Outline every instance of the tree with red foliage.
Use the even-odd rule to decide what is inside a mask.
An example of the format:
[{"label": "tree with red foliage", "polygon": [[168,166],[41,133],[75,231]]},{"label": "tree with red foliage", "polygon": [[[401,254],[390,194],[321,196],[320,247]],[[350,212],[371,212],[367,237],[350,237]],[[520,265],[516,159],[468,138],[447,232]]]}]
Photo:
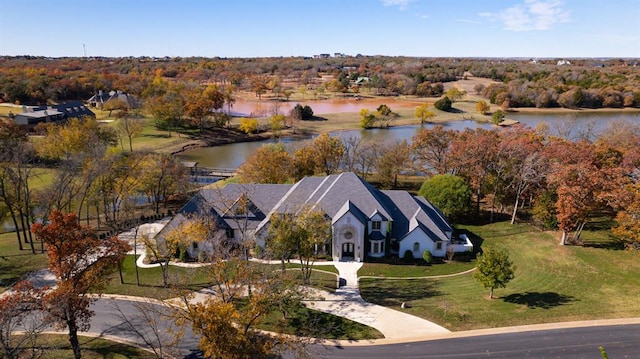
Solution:
[{"label": "tree with red foliage", "polygon": [[452,142],[452,146],[451,151],[448,156],[454,173],[465,178],[475,193],[476,197],[476,213],[480,214],[480,203],[485,194],[487,185],[498,150],[497,146],[499,142],[498,132],[479,128],[477,129],[467,129],[456,136]]},{"label": "tree with red foliage", "polygon": [[96,297],[90,297],[89,293],[100,295],[109,278],[107,275],[121,263],[130,246],[115,237],[100,240],[95,232],[87,227],[81,226],[75,214],[64,214],[55,210],[49,217],[50,223],[46,225],[39,223],[33,225],[31,229],[34,234],[47,245],[48,267],[56,276],[58,280],[57,286],[43,297],[43,305],[51,320],[59,327],[67,327],[69,332],[69,340],[76,359],[82,358],[77,333],[88,330],[90,325],[89,320],[93,313],[89,307]]},{"label": "tree with red foliage", "polygon": [[556,205],[558,224],[562,232],[562,238],[560,244],[564,245],[567,240],[579,241],[581,233],[590,216],[600,210],[613,208],[626,193],[622,190],[629,182],[629,178],[622,166],[624,156],[620,151],[603,142],[595,144],[587,141],[573,142],[562,140],[556,140],[547,146],[553,169],[550,178],[551,184],[555,186],[558,197]]},{"label": "tree with red foliage", "polygon": [[[27,357],[22,356],[26,350],[27,343],[34,343],[37,335],[45,329],[48,323],[39,313],[41,306],[42,295],[47,288],[39,289],[34,288],[33,284],[28,281],[21,281],[12,287],[11,291],[0,297],[0,345],[2,349],[0,354],[9,359]],[[21,330],[22,334],[18,336],[14,335],[17,330]]]}]

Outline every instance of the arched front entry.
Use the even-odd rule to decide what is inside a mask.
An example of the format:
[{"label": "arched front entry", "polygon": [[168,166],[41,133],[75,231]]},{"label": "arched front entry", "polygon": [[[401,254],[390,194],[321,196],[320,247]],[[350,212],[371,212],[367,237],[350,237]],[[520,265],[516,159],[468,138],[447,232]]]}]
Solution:
[{"label": "arched front entry", "polygon": [[354,258],[354,247],[355,247],[353,242],[344,242],[342,245],[341,259],[344,260],[353,260]]}]

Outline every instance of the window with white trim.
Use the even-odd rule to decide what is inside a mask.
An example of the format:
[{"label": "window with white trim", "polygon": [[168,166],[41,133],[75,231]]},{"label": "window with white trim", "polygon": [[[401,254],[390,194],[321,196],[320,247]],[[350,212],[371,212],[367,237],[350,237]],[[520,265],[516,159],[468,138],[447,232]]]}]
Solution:
[{"label": "window with white trim", "polygon": [[413,245],[413,251],[415,252],[419,252],[420,250],[420,244],[419,242],[415,242]]},{"label": "window with white trim", "polygon": [[371,223],[372,231],[377,231],[381,230],[381,221],[372,221]]},{"label": "window with white trim", "polygon": [[442,244],[444,244],[440,241],[439,241],[437,242],[436,243],[436,250],[442,250]]}]

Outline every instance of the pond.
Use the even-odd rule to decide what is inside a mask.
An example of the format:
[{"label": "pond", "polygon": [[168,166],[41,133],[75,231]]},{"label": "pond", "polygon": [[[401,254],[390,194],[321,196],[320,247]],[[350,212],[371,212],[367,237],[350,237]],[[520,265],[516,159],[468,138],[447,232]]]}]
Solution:
[{"label": "pond", "polygon": [[[580,137],[592,137],[612,123],[623,120],[631,122],[640,123],[640,117],[639,113],[623,112],[586,112],[588,113],[554,114],[510,113],[508,117],[533,128],[544,122],[548,125],[550,134],[573,139]],[[220,146],[196,149],[177,155],[182,161],[196,161],[201,166],[219,168],[237,168],[258,148],[267,143],[273,143],[277,140],[267,140],[269,141],[236,143]],[[369,140],[384,141],[410,140],[421,128],[432,128],[435,124],[424,124],[426,125],[399,126],[386,129],[352,130],[334,132],[330,135],[345,137],[354,136]],[[467,120],[447,122],[442,124],[445,128],[455,130],[463,130],[467,128],[483,128],[487,129],[496,128],[491,124]],[[281,141],[286,143],[303,140],[286,138]]]},{"label": "pond", "polygon": [[306,105],[311,107],[315,115],[333,113],[346,113],[350,112],[357,113],[364,108],[371,110],[376,110],[379,105],[384,103],[389,106],[392,110],[408,108],[416,108],[425,102],[399,100],[395,98],[382,99],[374,99],[362,98],[358,101],[353,98],[339,98],[337,99],[321,100],[289,101],[285,102],[263,101],[236,101],[233,106],[231,112],[233,116],[240,117],[248,117],[253,116],[260,117],[272,115],[276,111],[281,114],[288,114],[297,104]]}]

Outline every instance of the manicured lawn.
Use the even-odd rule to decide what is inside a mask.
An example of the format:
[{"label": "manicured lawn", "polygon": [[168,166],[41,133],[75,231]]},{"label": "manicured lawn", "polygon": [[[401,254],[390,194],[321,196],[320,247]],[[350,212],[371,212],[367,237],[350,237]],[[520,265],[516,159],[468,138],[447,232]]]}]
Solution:
[{"label": "manicured lawn", "polygon": [[475,267],[475,261],[465,262],[453,261],[451,262],[433,264],[429,266],[422,264],[404,264],[400,263],[396,264],[366,263],[363,266],[358,272],[359,277],[365,276],[386,277],[424,277],[446,275],[464,272]]},{"label": "manicured lawn", "polygon": [[[322,265],[317,263],[313,265],[314,269],[327,272],[338,274],[339,272],[335,266],[331,265]],[[299,268],[301,267],[298,261],[293,259],[290,263],[286,263],[286,268],[291,269],[295,268]]]},{"label": "manicured lawn", "polygon": [[[148,268],[139,268],[140,287],[137,285],[135,272],[134,259],[134,255],[127,255],[122,268],[124,284],[120,284],[118,273],[111,274],[112,279],[105,289],[105,293],[155,298],[161,300],[171,298],[176,296],[176,291],[170,288],[164,288],[162,280],[162,271],[160,267]],[[176,283],[184,283],[190,290],[197,290],[205,288],[212,284],[207,278],[207,267],[188,268],[173,266],[169,266],[169,277],[171,282]],[[336,275],[314,271],[311,277],[312,286],[321,289],[331,291],[335,291],[336,287]],[[280,270],[280,265],[268,265],[269,270]]]},{"label": "manicured lawn", "polygon": [[[511,226],[506,222],[482,226],[465,226],[467,230],[483,239],[483,248],[500,246],[507,249],[516,267],[516,278],[504,289],[497,289],[495,295],[500,298],[488,300],[488,291],[473,279],[471,274],[438,279],[396,280],[364,279],[360,281],[362,295],[367,300],[399,309],[400,302],[408,302],[412,308],[404,309],[409,313],[431,320],[452,330],[461,330],[541,323],[609,318],[636,317],[640,315],[640,303],[637,299],[640,295],[640,252],[587,247],[560,246],[556,237],[526,225]],[[595,234],[586,232],[587,238]]]},{"label": "manicured lawn", "polygon": [[[156,358],[153,354],[144,350],[134,347],[104,339],[80,336],[79,340],[81,347],[82,357],[88,359],[147,359]],[[73,352],[69,343],[67,335],[46,334],[39,337],[36,345],[40,348],[44,348],[45,352],[42,358],[47,359],[65,359],[73,357]]]},{"label": "manicured lawn", "polygon": [[301,336],[317,338],[345,340],[358,340],[377,339],[384,338],[384,335],[377,330],[371,327],[340,317],[321,312],[315,311],[301,306],[296,308],[290,316],[287,321],[286,327],[283,328],[279,323],[282,316],[281,312],[272,312],[258,328],[265,330],[271,331],[277,330],[284,333]]},{"label": "manicured lawn", "polygon": [[[111,274],[112,279],[105,289],[105,293],[155,298],[161,300],[167,299],[176,296],[176,290],[169,288],[163,288],[162,271],[160,267],[148,268],[138,268],[140,281],[140,287],[136,283],[134,255],[127,255],[122,268],[124,284],[120,284],[118,273]],[[169,280],[173,283],[185,283],[191,290],[198,290],[210,286],[210,282],[207,280],[205,267],[195,268],[189,268],[169,266]]]},{"label": "manicured lawn", "polygon": [[[21,251],[18,249],[18,245],[15,232],[5,233],[0,234],[0,292],[4,292],[9,287],[21,279],[25,279],[28,273],[47,267],[47,259],[46,254],[40,253],[33,255],[28,244],[24,244],[25,250]],[[39,248],[39,242],[37,242],[36,250]]]}]

